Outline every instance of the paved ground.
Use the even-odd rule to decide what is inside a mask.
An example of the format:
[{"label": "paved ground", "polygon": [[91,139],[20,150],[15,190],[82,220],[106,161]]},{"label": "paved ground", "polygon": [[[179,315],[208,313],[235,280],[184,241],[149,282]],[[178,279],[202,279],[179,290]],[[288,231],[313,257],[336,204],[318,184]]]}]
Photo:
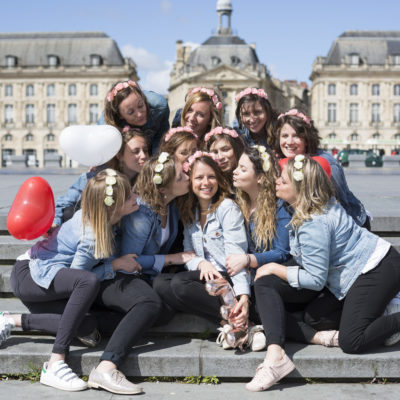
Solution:
[{"label": "paved ground", "polygon": [[13,381],[0,381],[0,400],[19,399],[26,397],[30,400],[65,399],[93,400],[124,399],[148,399],[159,400],[172,399],[221,400],[225,399],[234,400],[266,399],[271,400],[322,400],[348,400],[369,399],[390,400],[399,399],[400,384],[318,384],[288,383],[276,385],[267,392],[252,393],[247,391],[244,383],[223,383],[219,385],[200,385],[173,383],[145,383],[141,384],[145,391],[144,395],[128,396],[118,396],[104,391],[90,390],[72,393],[64,392],[36,383]]},{"label": "paved ground", "polygon": [[[361,168],[357,169],[345,169],[345,171],[349,186],[356,196],[359,197],[366,207],[373,215],[380,216],[400,216],[400,169],[368,168]],[[19,171],[13,171],[2,169],[0,173],[0,213],[7,213],[8,210],[21,184],[30,176],[36,175],[41,176],[47,180],[51,186],[56,197],[66,192],[67,188],[73,183],[81,171],[77,170],[47,170],[39,169],[30,171],[26,170],[23,174]]]}]

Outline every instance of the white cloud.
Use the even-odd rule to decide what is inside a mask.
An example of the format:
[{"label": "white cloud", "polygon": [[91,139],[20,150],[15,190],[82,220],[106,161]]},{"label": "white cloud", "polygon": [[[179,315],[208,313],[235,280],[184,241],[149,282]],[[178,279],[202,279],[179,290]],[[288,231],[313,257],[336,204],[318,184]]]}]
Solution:
[{"label": "white cloud", "polygon": [[160,5],[162,13],[165,14],[169,14],[169,13],[172,8],[172,3],[168,0],[162,0]]},{"label": "white cloud", "polygon": [[165,95],[169,86],[170,77],[169,75],[174,62],[167,60],[162,60],[158,55],[154,54],[143,48],[133,46],[128,44],[121,47],[122,52],[125,57],[131,57],[138,67],[138,75],[140,78],[140,86],[145,89],[154,91]]}]

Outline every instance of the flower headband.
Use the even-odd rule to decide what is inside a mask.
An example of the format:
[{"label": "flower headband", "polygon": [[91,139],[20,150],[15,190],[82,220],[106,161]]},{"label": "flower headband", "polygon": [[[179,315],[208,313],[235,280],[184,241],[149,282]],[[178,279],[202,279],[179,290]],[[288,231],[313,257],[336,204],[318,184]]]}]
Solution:
[{"label": "flower headband", "polygon": [[156,173],[153,178],[153,182],[157,185],[159,185],[161,184],[163,180],[161,175],[160,172],[163,171],[164,167],[164,163],[168,161],[170,156],[169,157],[169,153],[165,152],[162,152],[159,156],[157,160],[157,163],[154,169],[154,170]]},{"label": "flower headband", "polygon": [[247,95],[252,94],[256,95],[267,100],[268,100],[268,96],[266,92],[262,89],[252,88],[247,88],[243,90],[235,97],[235,102],[238,103],[241,98]]},{"label": "flower headband", "polygon": [[208,95],[210,97],[214,104],[217,110],[221,110],[222,108],[222,103],[220,102],[218,97],[214,90],[203,87],[195,87],[188,92],[188,96],[190,96],[198,92],[204,93]]},{"label": "flower headband", "polygon": [[294,180],[298,181],[302,181],[304,179],[303,168],[305,157],[304,155],[300,154],[295,156],[293,165],[296,171],[293,174],[293,176]]},{"label": "flower headband", "polygon": [[220,134],[226,134],[234,138],[236,138],[238,137],[238,133],[234,130],[229,129],[227,128],[217,127],[213,129],[210,132],[205,135],[204,140],[205,142],[209,142],[208,141],[212,136]]},{"label": "flower headband", "polygon": [[165,136],[164,142],[168,142],[172,136],[176,133],[181,132],[187,132],[191,134],[197,141],[198,137],[193,131],[190,127],[179,127],[175,128],[171,128]]},{"label": "flower headband", "polygon": [[269,170],[271,165],[270,160],[270,154],[266,151],[266,147],[261,145],[252,146],[257,149],[263,162],[263,168],[264,172],[270,171]]},{"label": "flower headband", "polygon": [[112,101],[119,91],[130,86],[134,87],[139,88],[136,82],[135,82],[131,80],[127,80],[129,81],[120,82],[114,86],[114,87],[107,95],[107,101],[110,102]]},{"label": "flower headband", "polygon": [[278,119],[279,119],[285,116],[295,116],[302,119],[307,125],[311,126],[311,123],[309,117],[308,117],[304,114],[300,112],[296,109],[292,109],[288,111],[288,112],[280,114],[278,117]]},{"label": "flower headband", "polygon": [[201,150],[197,151],[187,159],[189,160],[183,164],[183,169],[187,174],[191,168],[191,167],[195,161],[197,159],[203,156],[206,156],[212,158],[218,164],[219,164],[218,159],[218,157],[214,154],[208,152],[200,151]]},{"label": "flower headband", "polygon": [[107,176],[106,177],[105,181],[106,185],[105,192],[106,197],[105,195],[104,201],[105,205],[109,207],[113,205],[115,201],[114,200],[112,196],[113,194],[113,190],[112,186],[117,183],[116,179],[117,173],[112,169],[109,168],[105,170]]}]

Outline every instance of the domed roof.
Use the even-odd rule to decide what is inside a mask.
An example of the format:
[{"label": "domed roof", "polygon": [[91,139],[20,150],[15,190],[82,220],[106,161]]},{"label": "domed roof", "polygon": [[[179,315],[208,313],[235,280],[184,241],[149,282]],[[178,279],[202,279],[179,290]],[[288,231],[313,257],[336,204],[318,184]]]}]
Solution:
[{"label": "domed roof", "polygon": [[232,4],[231,0],[218,0],[216,10],[219,11],[232,11]]}]

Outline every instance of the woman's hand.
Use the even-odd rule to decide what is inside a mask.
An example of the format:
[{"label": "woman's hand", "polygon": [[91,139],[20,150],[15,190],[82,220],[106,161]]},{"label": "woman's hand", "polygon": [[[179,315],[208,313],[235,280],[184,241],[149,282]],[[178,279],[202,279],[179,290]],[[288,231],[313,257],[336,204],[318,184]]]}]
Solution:
[{"label": "woman's hand", "polygon": [[136,260],[137,255],[135,254],[127,254],[123,256],[113,260],[112,263],[113,269],[115,272],[118,271],[123,271],[131,273],[140,272],[142,268],[141,266]]},{"label": "woman's hand", "polygon": [[286,266],[275,263],[269,263],[259,267],[256,272],[255,281],[261,277],[263,276],[270,275],[275,275],[284,280],[287,281],[286,270]]},{"label": "woman's hand", "polygon": [[179,265],[187,263],[187,262],[196,257],[196,255],[194,251],[185,251],[187,252],[182,252],[178,253],[165,255],[165,258],[164,265]]},{"label": "woman's hand", "polygon": [[218,270],[209,262],[207,261],[203,261],[199,264],[198,268],[200,271],[200,280],[204,279],[207,281],[211,280],[215,278],[222,278],[222,276]]},{"label": "woman's hand", "polygon": [[230,276],[233,276],[237,274],[243,269],[247,266],[249,260],[248,255],[244,254],[231,254],[226,257],[226,267],[227,271]]},{"label": "woman's hand", "polygon": [[248,295],[241,295],[240,299],[235,306],[231,312],[230,322],[232,322],[237,326],[246,326],[248,322],[249,310],[249,299]]}]

